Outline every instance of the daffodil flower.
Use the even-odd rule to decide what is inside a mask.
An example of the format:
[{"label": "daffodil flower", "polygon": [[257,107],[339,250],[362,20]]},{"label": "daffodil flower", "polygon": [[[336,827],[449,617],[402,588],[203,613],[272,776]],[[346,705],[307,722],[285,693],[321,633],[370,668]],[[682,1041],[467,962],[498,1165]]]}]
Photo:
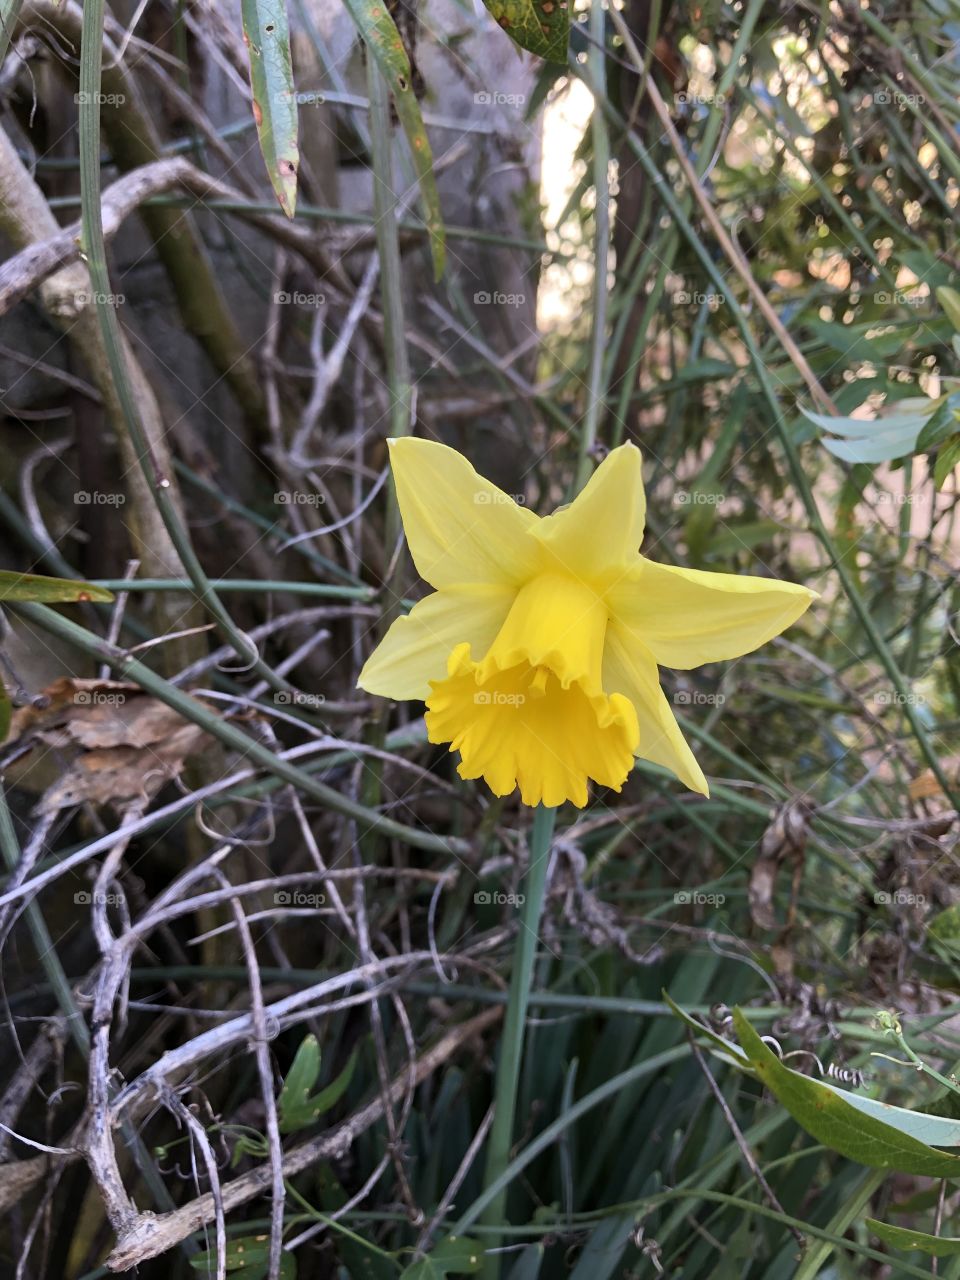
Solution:
[{"label": "daffodil flower", "polygon": [[707,796],[707,783],[660,686],[658,664],[684,670],[751,652],[790,626],[817,596],[805,587],[764,578],[699,571],[658,564],[639,554],[646,516],[640,451],[630,443],[611,451],[573,502],[542,519],[479,475],[459,452],[435,442],[403,437],[390,442],[392,467],[403,525],[417,571],[435,590],[392,626],[360,672],[360,688],[395,700],[425,700],[428,738],[460,753],[459,773],[465,780],[483,777],[494,794],[507,795],[518,786],[525,805],[586,804],[588,779],[619,791],[637,756],[665,767],[690,789]]}]

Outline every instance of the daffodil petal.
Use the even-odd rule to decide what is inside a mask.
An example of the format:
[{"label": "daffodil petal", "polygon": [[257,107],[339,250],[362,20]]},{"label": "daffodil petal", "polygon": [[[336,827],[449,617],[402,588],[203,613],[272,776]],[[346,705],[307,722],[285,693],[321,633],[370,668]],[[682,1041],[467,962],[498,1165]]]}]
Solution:
[{"label": "daffodil petal", "polygon": [[615,624],[611,623],[607,631],[603,668],[603,688],[608,695],[619,693],[628,698],[636,710],[639,727],[639,744],[634,752],[637,756],[667,768],[690,789],[705,796],[709,795],[709,788],[703,773],[683,735],[660,685],[657,665],[652,656],[620,633]]},{"label": "daffodil petal", "polygon": [[479,474],[459,452],[439,443],[405,436],[390,441],[390,457],[405,534],[417,570],[425,580],[438,589],[467,584],[520,584],[535,572],[539,550],[531,532],[540,523],[539,518]]},{"label": "daffodil petal", "polygon": [[612,616],[651,652],[658,664],[674,669],[691,669],[710,662],[732,659],[753,651],[792,625],[817,597],[817,593],[796,584],[752,576],[702,571],[663,565],[644,559],[606,594]]},{"label": "daffodil petal", "polygon": [[478,655],[485,655],[509,612],[515,594],[508,588],[489,587],[467,587],[436,592],[417,603],[409,614],[396,620],[367,661],[359,677],[358,686],[370,693],[398,700],[426,700],[430,692],[430,681],[444,678],[449,655],[458,645],[467,642]]},{"label": "daffodil petal", "polygon": [[642,478],[642,460],[640,450],[632,444],[624,444],[608,454],[585,486],[570,505],[541,520],[536,535],[558,567],[565,570],[581,581],[598,581],[604,574],[622,572],[623,568],[637,559],[645,522],[646,504]]}]

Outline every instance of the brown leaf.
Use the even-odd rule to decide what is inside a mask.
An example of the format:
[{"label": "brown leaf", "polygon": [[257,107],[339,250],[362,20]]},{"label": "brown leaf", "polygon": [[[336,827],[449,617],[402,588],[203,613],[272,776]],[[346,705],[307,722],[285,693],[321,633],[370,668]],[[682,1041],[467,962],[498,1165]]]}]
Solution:
[{"label": "brown leaf", "polygon": [[12,720],[9,740],[4,749],[5,773],[13,784],[43,795],[37,808],[42,812],[51,812],[80,803],[107,804],[150,798],[181,772],[185,759],[210,747],[210,736],[159,700],[147,695],[135,684],[109,680],[62,678],[44,689],[42,704],[17,709]]},{"label": "brown leaf", "polygon": [[793,861],[792,889],[785,927],[789,928],[794,920],[796,899],[802,871],[808,832],[810,812],[806,802],[802,801],[789,801],[776,810],[761,842],[760,855],[752,869],[748,890],[751,918],[761,928],[771,930],[779,928],[773,905],[777,874],[784,861]]}]

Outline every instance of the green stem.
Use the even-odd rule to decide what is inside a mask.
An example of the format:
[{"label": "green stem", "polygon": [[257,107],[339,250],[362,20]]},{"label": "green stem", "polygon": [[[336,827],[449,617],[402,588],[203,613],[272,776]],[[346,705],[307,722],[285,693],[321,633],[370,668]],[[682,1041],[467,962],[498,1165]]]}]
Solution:
[{"label": "green stem", "polygon": [[[500,1181],[509,1163],[527,1013],[554,828],[557,809],[539,806],[535,810],[528,871],[524,883],[524,893],[495,1086],[494,1117],[488,1144],[484,1184],[488,1188]],[[486,1208],[480,1222],[494,1229],[504,1226],[507,1186],[504,1182]],[[487,1246],[482,1280],[498,1280],[500,1272],[499,1236],[493,1235]]]},{"label": "green stem", "polygon": [[592,471],[592,456],[597,437],[598,426],[606,392],[604,366],[607,320],[610,213],[609,181],[610,145],[607,122],[599,100],[606,92],[605,12],[602,0],[592,0],[590,16],[591,46],[588,55],[596,100],[592,117],[593,169],[595,196],[595,241],[593,299],[593,323],[590,351],[586,409],[581,434],[575,490],[583,488]]}]

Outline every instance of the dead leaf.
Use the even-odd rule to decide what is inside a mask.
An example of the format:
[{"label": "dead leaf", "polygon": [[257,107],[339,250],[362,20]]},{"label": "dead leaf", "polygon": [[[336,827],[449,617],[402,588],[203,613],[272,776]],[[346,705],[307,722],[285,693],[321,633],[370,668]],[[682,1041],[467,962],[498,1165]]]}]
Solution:
[{"label": "dead leaf", "polygon": [[796,902],[803,865],[809,827],[810,811],[808,804],[802,800],[790,800],[776,810],[761,842],[760,855],[752,869],[748,890],[749,905],[752,919],[761,928],[771,930],[780,928],[773,907],[777,875],[784,861],[792,861],[794,865],[789,906],[784,928],[790,929],[795,918]]},{"label": "dead leaf", "polygon": [[187,758],[210,748],[211,737],[161,701],[144,693],[137,685],[119,681],[63,677],[44,690],[41,703],[17,709],[11,721],[10,738],[3,751],[3,772],[12,784],[41,795],[38,812],[52,812],[81,803],[114,804],[152,798],[168,781],[179,775]]}]

